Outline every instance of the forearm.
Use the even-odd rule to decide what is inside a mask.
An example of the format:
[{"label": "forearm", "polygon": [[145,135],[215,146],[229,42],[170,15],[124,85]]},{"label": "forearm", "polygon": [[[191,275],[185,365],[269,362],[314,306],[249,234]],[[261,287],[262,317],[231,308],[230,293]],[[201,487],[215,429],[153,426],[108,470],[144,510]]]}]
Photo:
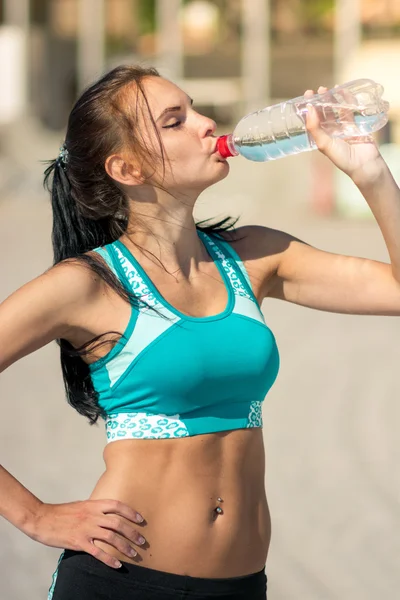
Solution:
[{"label": "forearm", "polygon": [[382,232],[389,254],[394,278],[400,283],[400,190],[395,181],[386,163],[381,159],[379,163],[374,177],[359,181],[354,180],[354,182],[360,190],[371,209]]},{"label": "forearm", "polygon": [[2,516],[19,529],[25,533],[29,534],[33,522],[39,508],[43,503],[26,488],[10,473],[0,465],[0,515]]}]

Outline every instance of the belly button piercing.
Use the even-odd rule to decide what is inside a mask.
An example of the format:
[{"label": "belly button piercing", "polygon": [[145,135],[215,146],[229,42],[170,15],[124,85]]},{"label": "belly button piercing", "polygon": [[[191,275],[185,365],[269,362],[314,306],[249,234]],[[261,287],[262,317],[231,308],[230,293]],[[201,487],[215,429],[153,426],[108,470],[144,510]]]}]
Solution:
[{"label": "belly button piercing", "polygon": [[[219,506],[215,508],[214,511],[217,515],[223,514],[223,509]],[[220,503],[224,501],[223,500],[221,497],[218,497],[216,501]]]}]

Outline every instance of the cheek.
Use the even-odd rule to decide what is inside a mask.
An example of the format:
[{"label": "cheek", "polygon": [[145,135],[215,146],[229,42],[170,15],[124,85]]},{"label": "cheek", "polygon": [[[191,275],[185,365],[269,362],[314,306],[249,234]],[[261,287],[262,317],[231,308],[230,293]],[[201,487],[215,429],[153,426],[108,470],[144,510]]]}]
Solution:
[{"label": "cheek", "polygon": [[199,148],[189,141],[185,140],[178,144],[174,144],[173,147],[165,147],[166,153],[166,167],[176,175],[184,176],[186,171],[189,171],[198,168],[199,160],[204,159],[199,152]]},{"label": "cheek", "polygon": [[163,140],[164,144],[164,148],[167,156],[172,162],[179,163],[187,163],[201,157],[202,150],[200,141],[197,134],[191,132],[186,129],[180,131],[176,131],[174,135],[169,136]]}]

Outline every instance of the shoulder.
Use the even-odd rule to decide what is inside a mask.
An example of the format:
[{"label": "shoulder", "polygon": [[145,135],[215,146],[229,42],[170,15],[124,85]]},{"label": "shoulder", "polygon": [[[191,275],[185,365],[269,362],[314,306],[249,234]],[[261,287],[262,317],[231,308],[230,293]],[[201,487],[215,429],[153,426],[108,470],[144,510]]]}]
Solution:
[{"label": "shoulder", "polygon": [[68,259],[52,267],[14,292],[0,304],[0,371],[21,357],[40,348],[55,339],[66,338],[70,331],[79,324],[83,313],[94,303],[94,299],[101,294],[103,287],[99,277],[89,268],[77,259]]},{"label": "shoulder", "polygon": [[[73,325],[81,308],[92,304],[99,296],[105,292],[106,285],[103,279],[91,268],[89,263],[79,257],[64,260],[48,269],[43,273],[17,290],[11,297],[14,301],[48,315],[57,315],[57,320],[61,326]],[[83,256],[93,256],[95,260],[103,261],[94,251]]]},{"label": "shoulder", "polygon": [[260,297],[264,297],[268,295],[270,289],[274,284],[274,280],[284,261],[290,254],[289,250],[295,242],[301,242],[297,238],[285,232],[267,227],[255,225],[247,225],[221,233],[222,237],[233,248],[240,258],[245,266],[249,276],[252,282],[253,288],[257,290]]},{"label": "shoulder", "polygon": [[78,257],[64,260],[47,270],[37,279],[49,289],[53,288],[56,293],[67,299],[89,298],[94,294],[100,291],[103,281],[95,271],[91,268],[89,263],[83,257],[87,256],[92,258],[97,262],[104,262],[102,258],[95,252],[87,252],[82,258]]},{"label": "shoulder", "polygon": [[279,262],[279,258],[288,248],[293,241],[301,241],[291,235],[282,231],[263,226],[255,225],[246,225],[232,230],[228,230],[222,233],[222,237],[234,248],[244,262],[249,263],[255,263],[266,260]]}]

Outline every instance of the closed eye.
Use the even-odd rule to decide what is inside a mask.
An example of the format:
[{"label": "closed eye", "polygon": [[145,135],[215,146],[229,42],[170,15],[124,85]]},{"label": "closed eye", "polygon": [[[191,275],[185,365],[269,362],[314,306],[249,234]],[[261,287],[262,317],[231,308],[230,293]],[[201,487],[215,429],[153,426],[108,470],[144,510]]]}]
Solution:
[{"label": "closed eye", "polygon": [[178,121],[170,125],[164,126],[162,127],[165,128],[173,128],[177,127],[183,123],[180,121]]}]

